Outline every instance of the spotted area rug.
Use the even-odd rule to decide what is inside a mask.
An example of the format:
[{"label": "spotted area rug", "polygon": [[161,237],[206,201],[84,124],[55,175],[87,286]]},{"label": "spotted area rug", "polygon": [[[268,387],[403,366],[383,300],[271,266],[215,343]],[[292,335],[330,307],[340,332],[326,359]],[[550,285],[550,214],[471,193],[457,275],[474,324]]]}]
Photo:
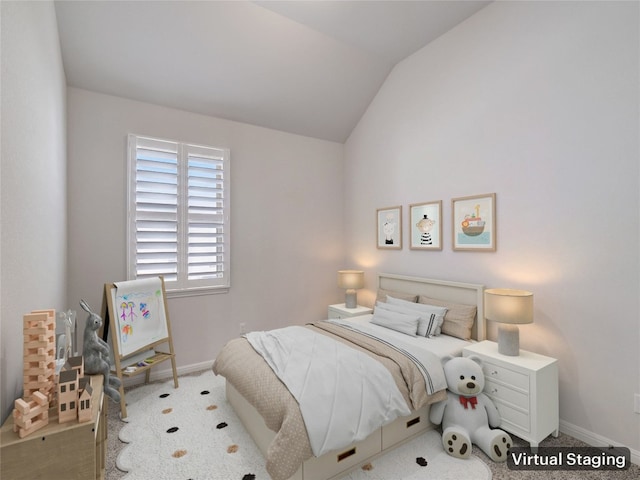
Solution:
[{"label": "spotted area rug", "polygon": [[[173,388],[173,380],[141,386],[126,393],[128,422],[120,431],[119,439],[127,444],[117,458],[117,468],[127,473],[124,478],[130,480],[166,479],[177,480],[269,480],[264,458],[225,399],[224,378],[215,376],[210,370],[200,375],[179,377],[179,389]],[[474,456],[467,460],[452,458],[444,452],[439,432],[431,431],[376,459],[344,476],[345,480],[479,480],[492,479],[488,466]]]}]

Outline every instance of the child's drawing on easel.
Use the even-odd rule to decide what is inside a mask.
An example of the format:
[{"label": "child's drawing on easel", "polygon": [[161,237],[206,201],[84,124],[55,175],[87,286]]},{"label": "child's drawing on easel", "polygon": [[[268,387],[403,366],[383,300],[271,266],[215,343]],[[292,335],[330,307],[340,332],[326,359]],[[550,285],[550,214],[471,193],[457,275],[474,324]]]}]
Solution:
[{"label": "child's drawing on easel", "polygon": [[164,309],[164,302],[160,280],[156,279],[142,280],[118,283],[114,293],[114,304],[118,306],[119,337],[122,355],[126,355],[142,347],[167,336],[166,317]]}]

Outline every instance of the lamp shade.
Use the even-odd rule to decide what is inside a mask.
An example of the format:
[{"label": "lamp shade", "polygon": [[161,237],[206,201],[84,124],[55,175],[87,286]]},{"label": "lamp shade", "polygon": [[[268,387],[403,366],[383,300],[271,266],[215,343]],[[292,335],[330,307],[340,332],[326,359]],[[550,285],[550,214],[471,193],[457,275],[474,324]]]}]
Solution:
[{"label": "lamp shade", "polygon": [[487,319],[495,322],[513,324],[527,324],[533,322],[533,293],[524,290],[508,289],[487,289],[485,292],[484,314]]},{"label": "lamp shade", "polygon": [[355,270],[342,270],[338,272],[338,287],[346,289],[360,289],[364,287],[364,272]]}]

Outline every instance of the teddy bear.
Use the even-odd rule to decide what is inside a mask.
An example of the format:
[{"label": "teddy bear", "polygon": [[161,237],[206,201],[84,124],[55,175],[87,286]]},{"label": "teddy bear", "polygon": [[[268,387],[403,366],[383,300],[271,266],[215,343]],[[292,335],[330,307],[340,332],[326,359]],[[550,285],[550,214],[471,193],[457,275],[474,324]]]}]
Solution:
[{"label": "teddy bear", "polygon": [[431,406],[430,421],[437,425],[442,424],[442,438],[444,449],[449,455],[460,458],[468,458],[471,454],[472,444],[476,444],[481,450],[495,462],[503,462],[507,460],[508,449],[513,445],[510,435],[498,428],[501,421],[500,415],[494,403],[483,391],[485,383],[481,358],[476,356],[464,357],[445,356],[442,360],[447,386],[447,398]]},{"label": "teddy bear", "polygon": [[88,304],[84,300],[80,300],[80,305],[89,315],[86,320],[83,341],[84,372],[88,374],[102,374],[104,377],[104,393],[116,402],[120,402],[121,397],[119,391],[121,384],[120,379],[116,376],[110,376],[109,347],[105,341],[98,337],[98,331],[102,325],[102,318],[96,314],[92,312]]}]

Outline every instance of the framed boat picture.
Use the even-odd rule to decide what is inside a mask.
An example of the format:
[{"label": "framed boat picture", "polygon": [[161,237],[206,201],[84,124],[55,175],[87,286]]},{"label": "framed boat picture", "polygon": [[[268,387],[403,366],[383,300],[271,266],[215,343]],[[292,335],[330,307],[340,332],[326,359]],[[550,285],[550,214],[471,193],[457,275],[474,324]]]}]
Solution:
[{"label": "framed boat picture", "polygon": [[452,199],[452,248],[456,251],[496,251],[496,193],[482,195],[462,197]]}]

